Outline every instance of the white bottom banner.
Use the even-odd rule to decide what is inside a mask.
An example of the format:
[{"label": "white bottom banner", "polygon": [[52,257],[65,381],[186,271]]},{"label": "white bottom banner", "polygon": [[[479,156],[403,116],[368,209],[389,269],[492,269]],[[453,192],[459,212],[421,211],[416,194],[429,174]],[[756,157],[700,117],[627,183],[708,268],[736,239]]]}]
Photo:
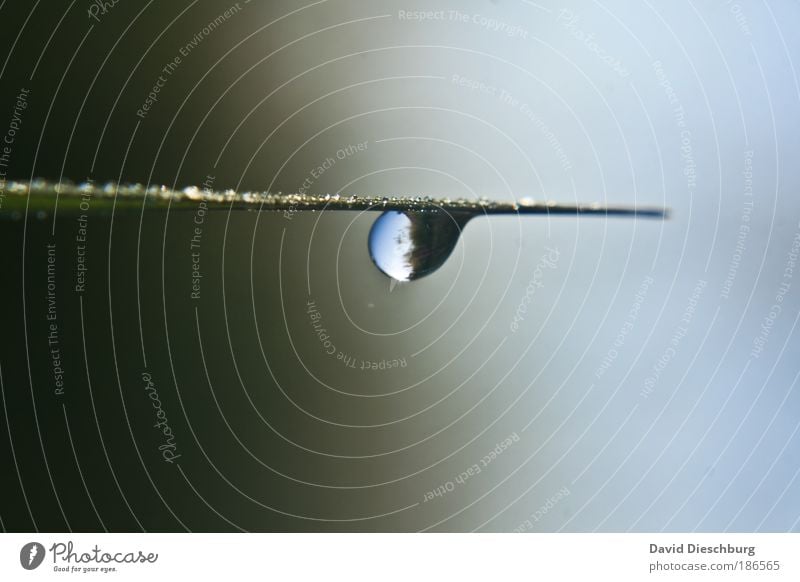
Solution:
[{"label": "white bottom banner", "polygon": [[652,581],[725,579],[730,580],[800,580],[800,534],[333,534],[0,534],[0,580],[70,579],[75,580],[252,580],[302,580],[323,579],[327,581],[424,580],[577,580]]}]

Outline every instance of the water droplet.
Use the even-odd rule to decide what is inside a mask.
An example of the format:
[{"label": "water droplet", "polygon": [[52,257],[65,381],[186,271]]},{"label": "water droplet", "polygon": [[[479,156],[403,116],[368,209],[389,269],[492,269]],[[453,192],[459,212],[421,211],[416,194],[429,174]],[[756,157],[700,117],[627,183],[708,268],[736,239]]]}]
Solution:
[{"label": "water droplet", "polygon": [[416,211],[388,211],[381,214],[374,223],[369,234],[369,250],[373,261],[382,272],[397,281],[411,281],[433,273],[447,260],[455,246],[461,231],[468,220],[474,216],[472,213],[450,213],[442,211],[423,213]]}]

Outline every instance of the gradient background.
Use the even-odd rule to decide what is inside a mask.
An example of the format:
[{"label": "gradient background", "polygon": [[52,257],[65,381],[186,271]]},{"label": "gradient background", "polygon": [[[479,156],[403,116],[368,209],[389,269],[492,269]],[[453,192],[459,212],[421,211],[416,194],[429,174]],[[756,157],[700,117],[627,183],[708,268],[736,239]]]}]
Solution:
[{"label": "gradient background", "polygon": [[[792,264],[800,239],[797,156],[800,149],[800,85],[793,61],[800,52],[798,3],[506,2],[247,2],[182,57],[144,120],[136,115],[165,66],[233,2],[120,2],[89,18],[90,2],[0,2],[0,131],[5,135],[21,87],[31,92],[13,148],[7,177],[136,182],[181,187],[212,179],[217,189],[297,192],[309,178],[311,193],[548,199],[665,205],[673,209],[671,221],[497,217],[472,220],[450,260],[435,275],[393,288],[371,263],[365,242],[374,214],[217,212],[204,217],[200,255],[201,299],[191,300],[193,212],[89,212],[86,291],[75,293],[77,216],[67,213],[15,214],[0,206],[1,335],[0,525],[6,531],[416,531],[788,531],[800,525],[800,397],[797,392],[800,267]],[[57,321],[66,393],[56,396],[47,335],[47,244],[55,244]],[[151,374],[181,457],[173,464],[163,461],[154,408],[141,378]],[[338,356],[328,354],[312,328],[306,303],[313,301]],[[360,361],[403,360],[405,367],[362,371]],[[401,11],[441,10],[441,19],[409,21]],[[336,151],[364,141],[366,150],[338,160]],[[312,174],[329,157],[333,167]]]}]

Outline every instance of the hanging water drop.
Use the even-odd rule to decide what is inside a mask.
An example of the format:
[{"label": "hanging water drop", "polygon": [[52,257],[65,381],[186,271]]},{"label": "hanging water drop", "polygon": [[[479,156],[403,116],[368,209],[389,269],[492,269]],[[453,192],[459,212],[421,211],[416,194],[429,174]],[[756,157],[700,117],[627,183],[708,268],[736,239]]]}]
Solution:
[{"label": "hanging water drop", "polygon": [[409,281],[421,278],[437,270],[449,257],[457,242],[461,231],[473,214],[469,213],[436,211],[423,214],[417,211],[392,211],[383,212],[374,223],[370,232],[368,241],[370,254],[375,265],[385,274],[397,281]]}]

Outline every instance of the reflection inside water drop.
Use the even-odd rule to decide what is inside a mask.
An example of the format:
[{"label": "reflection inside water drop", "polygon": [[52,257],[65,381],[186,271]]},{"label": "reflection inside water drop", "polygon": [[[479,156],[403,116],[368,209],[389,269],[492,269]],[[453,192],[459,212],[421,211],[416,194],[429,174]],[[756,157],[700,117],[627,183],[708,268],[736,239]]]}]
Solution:
[{"label": "reflection inside water drop", "polygon": [[456,244],[460,233],[467,221],[473,216],[469,213],[449,213],[442,211],[397,211],[393,210],[382,213],[372,226],[368,240],[370,254],[377,267],[388,276],[398,281],[410,281],[427,275],[435,271],[446,261]]}]

